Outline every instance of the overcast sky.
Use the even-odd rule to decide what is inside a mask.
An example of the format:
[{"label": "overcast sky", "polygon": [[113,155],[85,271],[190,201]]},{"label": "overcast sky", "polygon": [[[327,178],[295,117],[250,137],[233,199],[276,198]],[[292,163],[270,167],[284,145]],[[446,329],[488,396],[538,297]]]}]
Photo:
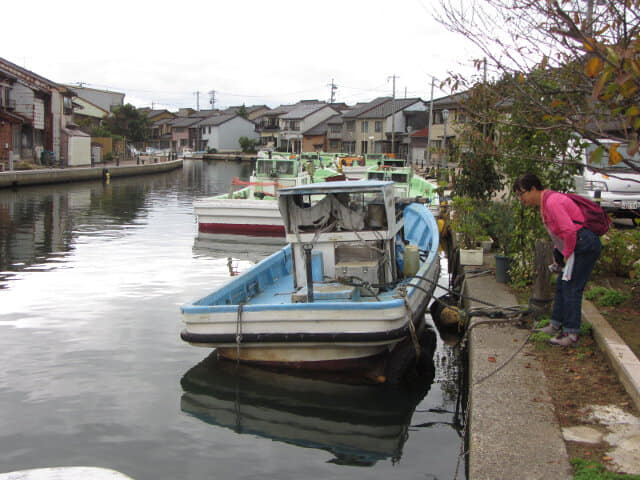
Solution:
[{"label": "overcast sky", "polygon": [[[465,39],[446,31],[432,16],[437,0],[325,0],[318,2],[299,0],[193,0],[165,1],[111,0],[107,2],[33,0],[4,2],[1,9],[3,42],[0,56],[58,83],[77,84],[126,93],[125,101],[139,107],[152,106],[175,110],[181,107],[210,108],[210,91],[215,91],[215,107],[265,104],[272,107],[305,99],[329,100],[331,81],[336,83],[335,101],[351,104],[393,94],[393,83],[390,77],[396,75],[396,96],[431,98],[431,78],[445,79],[450,71],[469,73],[472,59],[478,56]],[[436,88],[434,97],[438,98],[450,93]]]}]

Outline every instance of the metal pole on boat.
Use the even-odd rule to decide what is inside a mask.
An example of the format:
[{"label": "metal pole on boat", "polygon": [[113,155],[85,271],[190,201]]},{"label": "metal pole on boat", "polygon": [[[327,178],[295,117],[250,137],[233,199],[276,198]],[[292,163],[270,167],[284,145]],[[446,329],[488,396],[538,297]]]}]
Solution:
[{"label": "metal pole on boat", "polygon": [[312,266],[312,255],[313,244],[303,244],[303,248],[305,256],[305,263],[307,286],[307,303],[313,303],[314,299],[313,285]]}]

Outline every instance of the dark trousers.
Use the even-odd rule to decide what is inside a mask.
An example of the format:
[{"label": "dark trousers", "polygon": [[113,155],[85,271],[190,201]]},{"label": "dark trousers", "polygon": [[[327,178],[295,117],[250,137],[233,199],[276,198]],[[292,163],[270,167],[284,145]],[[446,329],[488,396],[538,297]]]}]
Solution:
[{"label": "dark trousers", "polygon": [[558,275],[553,309],[551,319],[551,323],[557,327],[561,327],[565,333],[579,333],[580,329],[582,310],[582,299],[585,286],[602,249],[600,238],[588,229],[583,228],[577,232],[577,240],[574,255],[574,262],[571,280],[567,281],[562,280],[562,274]]}]

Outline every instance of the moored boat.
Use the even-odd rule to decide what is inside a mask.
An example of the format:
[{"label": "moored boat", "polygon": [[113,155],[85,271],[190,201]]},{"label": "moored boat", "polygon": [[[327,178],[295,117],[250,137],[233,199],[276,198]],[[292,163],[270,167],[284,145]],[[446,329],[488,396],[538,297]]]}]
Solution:
[{"label": "moored boat", "polygon": [[216,348],[220,356],[246,362],[312,369],[339,370],[369,369],[368,360],[385,356],[405,340],[410,340],[424,324],[424,310],[430,299],[439,273],[438,247],[439,237],[437,223],[425,204],[394,199],[393,182],[377,181],[343,181],[305,185],[280,189],[278,201],[289,244],[285,247],[202,298],[185,304],[181,309],[186,328],[181,333],[182,339],[194,345]]},{"label": "moored boat", "polygon": [[319,168],[312,164],[302,162],[294,155],[271,152],[270,156],[262,155],[256,159],[256,167],[248,182],[234,178],[230,187],[230,192],[215,196],[199,199],[194,202],[194,213],[197,218],[199,231],[206,233],[227,234],[266,237],[284,237],[284,228],[277,206],[276,196],[279,189],[297,185],[309,184],[313,181],[319,181],[338,173],[331,170]]},{"label": "moored boat", "polygon": [[434,217],[438,218],[440,214],[440,198],[437,192],[437,187],[432,183],[423,177],[419,175],[410,167],[404,165],[403,161],[399,161],[395,159],[387,159],[389,160],[367,169],[366,178],[369,180],[386,180],[394,182],[394,195],[401,198],[415,198],[419,197],[424,199]]}]

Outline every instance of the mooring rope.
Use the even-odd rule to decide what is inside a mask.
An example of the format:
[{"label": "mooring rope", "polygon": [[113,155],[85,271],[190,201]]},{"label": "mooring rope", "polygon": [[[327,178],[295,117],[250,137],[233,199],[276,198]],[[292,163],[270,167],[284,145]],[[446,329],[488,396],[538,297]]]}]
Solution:
[{"label": "mooring rope", "polygon": [[402,297],[409,321],[409,328],[410,334],[414,348],[416,352],[416,358],[420,356],[420,346],[419,342],[413,321],[413,314],[409,305],[407,293],[406,285],[402,285],[397,288]]},{"label": "mooring rope", "polygon": [[236,338],[235,336],[236,344],[236,360],[239,364],[240,354],[240,347],[242,340],[242,315],[244,302],[243,304],[242,302],[238,304],[237,314],[236,327]]}]

